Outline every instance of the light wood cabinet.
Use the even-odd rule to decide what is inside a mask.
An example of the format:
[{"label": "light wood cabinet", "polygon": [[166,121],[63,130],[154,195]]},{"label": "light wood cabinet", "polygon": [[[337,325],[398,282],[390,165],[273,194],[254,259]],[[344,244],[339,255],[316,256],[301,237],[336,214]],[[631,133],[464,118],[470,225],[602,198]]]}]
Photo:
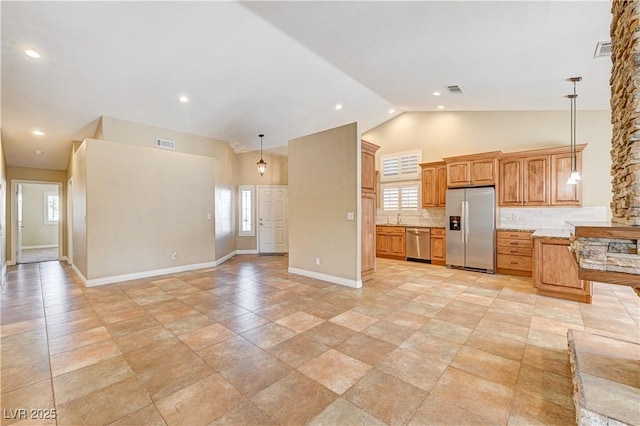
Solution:
[{"label": "light wood cabinet", "polygon": [[541,155],[522,158],[507,156],[500,160],[499,173],[500,188],[499,201],[499,206],[542,206],[549,205],[549,191],[550,169],[549,164],[550,160],[548,155]]},{"label": "light wood cabinet", "polygon": [[[581,183],[574,185],[567,185],[566,182],[572,171],[572,164],[570,147],[558,147],[554,148],[526,151],[506,154],[499,162],[499,206],[511,207],[524,206],[530,207],[541,206],[581,206]],[[587,145],[577,145],[576,150],[576,161],[578,172],[582,170],[582,151]]]},{"label": "light wood cabinet", "polygon": [[376,246],[377,241],[376,236],[376,205],[377,201],[376,192],[375,154],[379,147],[366,141],[361,141],[361,279],[363,282],[371,279],[375,268]]},{"label": "light wood cabinet", "polygon": [[479,186],[494,185],[498,184],[498,162],[503,154],[499,151],[456,157],[445,158],[447,179],[447,183],[448,187]]},{"label": "light wood cabinet", "polygon": [[[558,206],[581,206],[581,189],[582,185],[580,180],[576,185],[569,185],[566,183],[572,171],[572,161],[570,152],[565,152],[551,155],[551,204]],[[582,176],[582,149],[579,149],[576,154],[576,161],[577,169]]]},{"label": "light wood cabinet", "polygon": [[445,228],[431,228],[431,263],[437,265],[446,265],[446,233]]},{"label": "light wood cabinet", "polygon": [[578,267],[569,249],[569,240],[557,238],[534,238],[533,274],[533,284],[538,290],[539,294],[587,303],[591,303],[592,297],[592,286],[591,281],[582,280],[578,278]]},{"label": "light wood cabinet", "polygon": [[433,207],[444,207],[446,202],[447,178],[447,170],[445,162],[435,162],[433,163],[426,163],[420,164],[422,171],[422,208]]},{"label": "light wood cabinet", "polygon": [[405,238],[405,228],[400,226],[376,226],[376,256],[381,257],[404,260],[406,259]]},{"label": "light wood cabinet", "polygon": [[524,276],[531,276],[532,272],[532,232],[528,231],[498,231],[496,236],[497,258],[497,266],[496,271],[499,273]]}]

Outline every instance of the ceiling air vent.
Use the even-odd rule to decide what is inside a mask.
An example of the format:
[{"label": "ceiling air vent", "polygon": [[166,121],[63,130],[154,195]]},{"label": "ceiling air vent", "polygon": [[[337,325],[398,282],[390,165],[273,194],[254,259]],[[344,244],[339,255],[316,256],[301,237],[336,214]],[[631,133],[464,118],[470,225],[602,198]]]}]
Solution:
[{"label": "ceiling air vent", "polygon": [[457,85],[453,85],[451,86],[447,86],[448,91],[452,94],[463,94],[463,93],[462,89],[458,86]]},{"label": "ceiling air vent", "polygon": [[156,147],[166,149],[175,150],[175,141],[163,139],[161,138],[156,138]]},{"label": "ceiling air vent", "polygon": [[610,56],[611,54],[611,42],[609,41],[604,41],[602,42],[598,42],[595,49],[594,58]]}]

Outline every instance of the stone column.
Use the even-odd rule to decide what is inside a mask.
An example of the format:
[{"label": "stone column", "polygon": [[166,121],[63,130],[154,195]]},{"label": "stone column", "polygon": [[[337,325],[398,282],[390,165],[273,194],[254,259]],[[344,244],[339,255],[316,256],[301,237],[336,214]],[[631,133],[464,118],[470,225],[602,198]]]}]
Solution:
[{"label": "stone column", "polygon": [[612,141],[612,199],[611,206],[613,222],[630,225],[640,225],[640,24],[640,0],[613,0],[612,5],[611,40],[612,44],[612,73],[610,81],[611,91]]}]

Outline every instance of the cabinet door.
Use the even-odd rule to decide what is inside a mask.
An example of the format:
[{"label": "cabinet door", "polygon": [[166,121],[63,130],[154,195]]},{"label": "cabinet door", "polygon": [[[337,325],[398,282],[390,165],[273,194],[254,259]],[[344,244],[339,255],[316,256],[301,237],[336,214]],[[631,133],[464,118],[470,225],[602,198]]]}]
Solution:
[{"label": "cabinet door", "polygon": [[362,226],[361,239],[361,254],[362,258],[361,263],[362,280],[369,280],[375,268],[375,260],[376,240],[375,236],[376,200],[375,193],[372,191],[363,192],[361,196],[361,222]]},{"label": "cabinet door", "polygon": [[[561,154],[555,154],[551,155],[551,205],[581,205],[581,184],[580,180],[576,185],[569,185],[566,183],[572,171],[572,164],[571,153],[563,153]],[[577,170],[581,173],[582,154],[578,151],[576,160],[577,162]]]},{"label": "cabinet door", "polygon": [[375,192],[375,183],[376,185],[375,176],[375,156],[368,152],[364,151],[361,154],[361,169],[362,175],[361,184],[361,188],[370,190]]},{"label": "cabinet door", "polygon": [[376,254],[379,255],[384,254],[388,254],[389,252],[389,235],[378,232],[376,234]]},{"label": "cabinet door", "polygon": [[496,159],[483,159],[481,160],[474,160],[470,162],[470,169],[471,177],[470,175],[471,184],[476,185],[488,185],[496,183]]},{"label": "cabinet door", "polygon": [[446,166],[441,166],[436,169],[436,205],[439,206],[444,207],[446,204],[447,177],[447,170]]},{"label": "cabinet door", "polygon": [[524,159],[524,204],[528,206],[536,206],[549,205],[549,178],[550,174],[549,169],[549,156],[540,156],[538,157],[529,157]]},{"label": "cabinet door", "polygon": [[469,185],[470,181],[470,169],[469,171],[470,161],[464,161],[460,162],[451,163],[447,164],[447,168],[446,172],[447,176],[447,182],[448,186],[452,187],[459,186],[464,186]]},{"label": "cabinet door", "polygon": [[432,261],[444,261],[445,257],[445,241],[443,237],[436,236],[438,237],[431,236],[431,255]]},{"label": "cabinet door", "polygon": [[422,169],[422,207],[432,207],[437,206],[437,179],[436,168],[431,167],[427,167]]},{"label": "cabinet door", "polygon": [[522,159],[504,159],[500,161],[500,186],[500,191],[499,206],[518,206],[522,205]]},{"label": "cabinet door", "polygon": [[390,254],[404,257],[406,249],[405,246],[405,235],[393,235],[393,234],[389,236],[389,250]]}]

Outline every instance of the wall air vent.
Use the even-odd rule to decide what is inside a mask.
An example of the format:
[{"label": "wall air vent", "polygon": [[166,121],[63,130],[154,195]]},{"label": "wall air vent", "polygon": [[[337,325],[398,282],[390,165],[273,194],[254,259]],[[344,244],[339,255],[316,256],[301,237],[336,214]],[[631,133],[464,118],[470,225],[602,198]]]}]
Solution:
[{"label": "wall air vent", "polygon": [[456,85],[451,85],[453,86],[446,86],[448,91],[452,94],[463,94],[463,92],[461,88],[460,87]]},{"label": "wall air vent", "polygon": [[594,58],[610,56],[611,54],[611,42],[609,41],[604,41],[602,42],[598,42],[595,49]]},{"label": "wall air vent", "polygon": [[156,138],[156,147],[166,149],[175,150],[175,145],[176,145],[175,141],[163,139],[161,138]]}]

